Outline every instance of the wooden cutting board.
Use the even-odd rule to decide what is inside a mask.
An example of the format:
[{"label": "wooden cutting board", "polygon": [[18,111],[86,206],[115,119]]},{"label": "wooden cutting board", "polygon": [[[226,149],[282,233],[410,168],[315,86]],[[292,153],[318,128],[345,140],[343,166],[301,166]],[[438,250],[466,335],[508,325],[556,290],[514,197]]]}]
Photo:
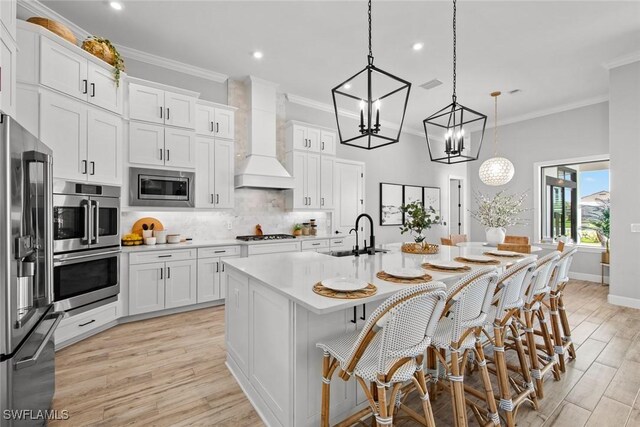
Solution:
[{"label": "wooden cutting board", "polygon": [[144,217],[135,222],[132,228],[132,232],[142,236],[143,224],[146,224],[151,230],[151,225],[154,224],[153,230],[161,231],[164,230],[164,226],[158,219],[151,217]]}]

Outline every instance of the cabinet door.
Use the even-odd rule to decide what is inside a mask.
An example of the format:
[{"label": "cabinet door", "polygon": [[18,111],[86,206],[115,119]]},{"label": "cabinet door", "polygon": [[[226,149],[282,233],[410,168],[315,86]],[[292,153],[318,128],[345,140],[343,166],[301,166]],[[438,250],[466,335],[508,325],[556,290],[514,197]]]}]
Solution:
[{"label": "cabinet door", "polygon": [[314,152],[320,152],[321,150],[320,138],[321,133],[319,129],[313,128],[307,128],[308,150]]},{"label": "cabinet door", "polygon": [[88,99],[91,104],[98,106],[118,114],[122,114],[123,104],[122,85],[117,86],[113,75],[113,71],[101,67],[89,61],[88,66],[88,80],[89,82]]},{"label": "cabinet door", "polygon": [[336,160],[334,178],[334,193],[335,201],[334,220],[335,230],[346,233],[352,228],[358,215],[363,212],[364,204],[364,194],[363,187],[364,179],[363,174],[364,170],[362,164]]},{"label": "cabinet door", "polygon": [[234,124],[234,111],[219,108],[215,108],[215,124],[214,129],[216,138],[233,139],[235,135]]},{"label": "cabinet door", "polygon": [[216,140],[214,144],[214,163],[213,167],[214,181],[215,207],[220,208],[234,208],[234,142],[230,140]]},{"label": "cabinet door", "polygon": [[87,67],[87,60],[63,46],[53,41],[46,37],[41,37],[40,50],[40,82],[44,85],[79,99],[86,100],[88,92]]},{"label": "cabinet door", "polygon": [[321,180],[320,191],[321,191],[320,198],[320,208],[325,209],[334,209],[334,193],[333,186],[334,176],[335,158],[330,156],[321,156],[321,167],[320,176]]},{"label": "cabinet door", "polygon": [[129,85],[129,112],[130,118],[149,122],[163,124],[165,115],[164,108],[164,98],[165,92],[159,89],[131,83]]},{"label": "cabinet door", "polygon": [[194,304],[197,302],[197,265],[196,260],[185,260],[181,261],[176,261],[166,262],[165,297],[165,308],[171,308]]},{"label": "cabinet door", "polygon": [[8,33],[10,37],[14,40],[16,40],[16,33],[17,11],[17,0],[0,0],[0,20],[4,26]]},{"label": "cabinet door", "polygon": [[76,180],[86,180],[88,171],[87,158],[87,106],[81,102],[44,90],[41,96],[40,139],[53,150],[54,160],[53,171],[54,177]]},{"label": "cabinet door", "polygon": [[88,146],[88,174],[91,181],[114,184],[122,184],[122,119],[118,116],[89,107],[87,118]]},{"label": "cabinet door", "polygon": [[196,103],[194,97],[169,92],[165,92],[165,97],[164,101],[166,117],[165,118],[165,124],[184,128],[195,129],[195,111]]},{"label": "cabinet door", "polygon": [[292,191],[292,209],[303,209],[307,207],[308,200],[306,194],[306,161],[307,153],[303,152],[295,151],[288,154],[290,161],[289,171],[292,175],[294,179],[294,188],[287,191]]},{"label": "cabinet door", "polygon": [[198,135],[212,136],[215,131],[215,109],[209,106],[196,104],[196,108],[195,129]]},{"label": "cabinet door", "polygon": [[199,303],[216,300],[221,298],[220,293],[220,258],[211,258],[207,259],[198,259],[197,292],[197,302]]},{"label": "cabinet door", "polygon": [[309,147],[309,143],[307,137],[307,127],[295,124],[294,124],[292,129],[293,141],[293,150],[307,150]]},{"label": "cabinet door", "polygon": [[129,312],[131,315],[161,310],[165,308],[165,263],[152,263],[148,264],[131,265],[129,271]]},{"label": "cabinet door", "polygon": [[164,127],[155,125],[135,122],[131,121],[129,127],[129,161],[133,163],[137,163],[149,165],[164,165],[165,150],[164,149]]},{"label": "cabinet door", "polygon": [[322,130],[320,138],[320,150],[322,154],[331,155],[336,155],[336,149],[337,133],[330,131]]},{"label": "cabinet door", "polygon": [[320,194],[321,182],[321,157],[319,154],[307,153],[306,170],[306,194],[308,199],[306,208],[315,209],[320,208],[321,200]]},{"label": "cabinet door", "polygon": [[214,208],[215,196],[213,174],[213,162],[214,140],[211,138],[196,136],[196,163],[195,186],[195,206],[198,208]]},{"label": "cabinet door", "polygon": [[174,167],[195,168],[196,164],[195,155],[195,136],[194,132],[180,129],[167,128],[165,130],[165,141],[164,145],[165,149],[165,165]]},{"label": "cabinet door", "polygon": [[[13,41],[6,37],[6,32],[2,29],[0,41],[0,111],[15,118],[16,116],[16,62],[17,64],[16,48]],[[4,4],[4,1],[0,1],[0,5]]]},{"label": "cabinet door", "polygon": [[234,256],[225,256],[220,258],[220,293],[219,298],[221,299],[225,299],[226,297],[226,293],[227,291],[225,286],[223,286],[223,281],[226,273],[225,271],[225,267],[224,260],[226,260],[234,258],[240,258],[239,254]]},{"label": "cabinet door", "polygon": [[233,272],[227,272],[223,274],[223,285],[226,289],[225,319],[226,339],[227,348],[230,355],[245,375],[248,375],[249,337],[249,281],[248,276]]}]

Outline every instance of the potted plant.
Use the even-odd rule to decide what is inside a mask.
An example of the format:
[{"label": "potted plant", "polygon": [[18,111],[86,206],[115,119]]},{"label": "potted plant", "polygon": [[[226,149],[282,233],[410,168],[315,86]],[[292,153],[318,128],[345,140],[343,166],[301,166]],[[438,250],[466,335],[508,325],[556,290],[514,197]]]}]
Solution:
[{"label": "potted plant", "polygon": [[121,73],[125,68],[123,59],[114,45],[108,39],[95,36],[90,36],[82,43],[82,49],[101,59],[114,67],[113,73],[115,81],[116,87],[118,87]]},{"label": "potted plant", "polygon": [[[424,236],[423,232],[431,228],[432,224],[440,222],[440,217],[436,215],[433,207],[425,208],[422,203],[423,202],[415,201],[403,206],[399,207],[405,218],[404,224],[400,228],[402,234],[409,233],[414,236],[415,246],[421,251],[428,246],[424,241],[426,236]],[[433,246],[437,248],[437,244]]]},{"label": "potted plant", "polygon": [[610,244],[609,246],[610,238],[610,200],[598,200],[604,205],[596,217],[592,222],[592,224],[596,231],[598,238],[605,248],[605,252],[602,253],[602,262],[608,264],[610,260]]},{"label": "potted plant", "polygon": [[296,236],[300,236],[302,233],[302,225],[298,223],[296,223],[293,228],[293,235]]},{"label": "potted plant", "polygon": [[521,194],[506,194],[503,190],[492,196],[477,193],[476,200],[478,206],[476,211],[470,210],[472,216],[485,227],[486,235],[486,239],[489,244],[496,245],[503,243],[506,235],[506,227],[527,224],[519,217],[527,210],[523,205],[526,198],[526,192]]}]

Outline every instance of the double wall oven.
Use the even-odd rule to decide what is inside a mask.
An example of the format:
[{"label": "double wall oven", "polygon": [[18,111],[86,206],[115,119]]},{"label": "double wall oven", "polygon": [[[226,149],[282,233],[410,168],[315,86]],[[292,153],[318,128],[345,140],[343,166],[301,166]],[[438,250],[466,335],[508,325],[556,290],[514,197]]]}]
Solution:
[{"label": "double wall oven", "polygon": [[53,274],[54,296],[56,310],[82,310],[115,300],[119,291],[120,223],[120,187],[82,183],[59,180],[54,182],[53,195],[53,230],[54,270]]}]

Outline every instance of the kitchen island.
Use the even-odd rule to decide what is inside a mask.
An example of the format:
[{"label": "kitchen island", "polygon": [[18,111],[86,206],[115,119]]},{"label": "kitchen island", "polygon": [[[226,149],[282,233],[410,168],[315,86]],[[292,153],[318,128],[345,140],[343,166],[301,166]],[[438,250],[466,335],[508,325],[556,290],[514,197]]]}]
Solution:
[{"label": "kitchen island", "polygon": [[[272,426],[318,426],[320,421],[322,351],[316,347],[316,343],[361,328],[369,314],[386,298],[408,285],[397,284],[377,279],[376,273],[385,269],[401,267],[417,267],[430,259],[452,259],[463,254],[480,254],[487,249],[481,248],[442,247],[439,255],[412,255],[399,252],[400,244],[387,246],[390,252],[338,258],[314,252],[282,253],[226,260],[224,283],[227,297],[225,314],[227,365],[251,402],[266,424]],[[368,281],[377,287],[377,293],[371,297],[353,300],[335,299],[314,294],[312,288],[315,283],[331,277],[353,277]],[[345,382],[335,375],[331,387],[331,424],[337,422],[367,405],[366,398],[354,380]],[[466,273],[445,273],[427,271],[434,279],[450,285]],[[498,269],[515,262],[518,258],[498,258],[501,263]]]}]

